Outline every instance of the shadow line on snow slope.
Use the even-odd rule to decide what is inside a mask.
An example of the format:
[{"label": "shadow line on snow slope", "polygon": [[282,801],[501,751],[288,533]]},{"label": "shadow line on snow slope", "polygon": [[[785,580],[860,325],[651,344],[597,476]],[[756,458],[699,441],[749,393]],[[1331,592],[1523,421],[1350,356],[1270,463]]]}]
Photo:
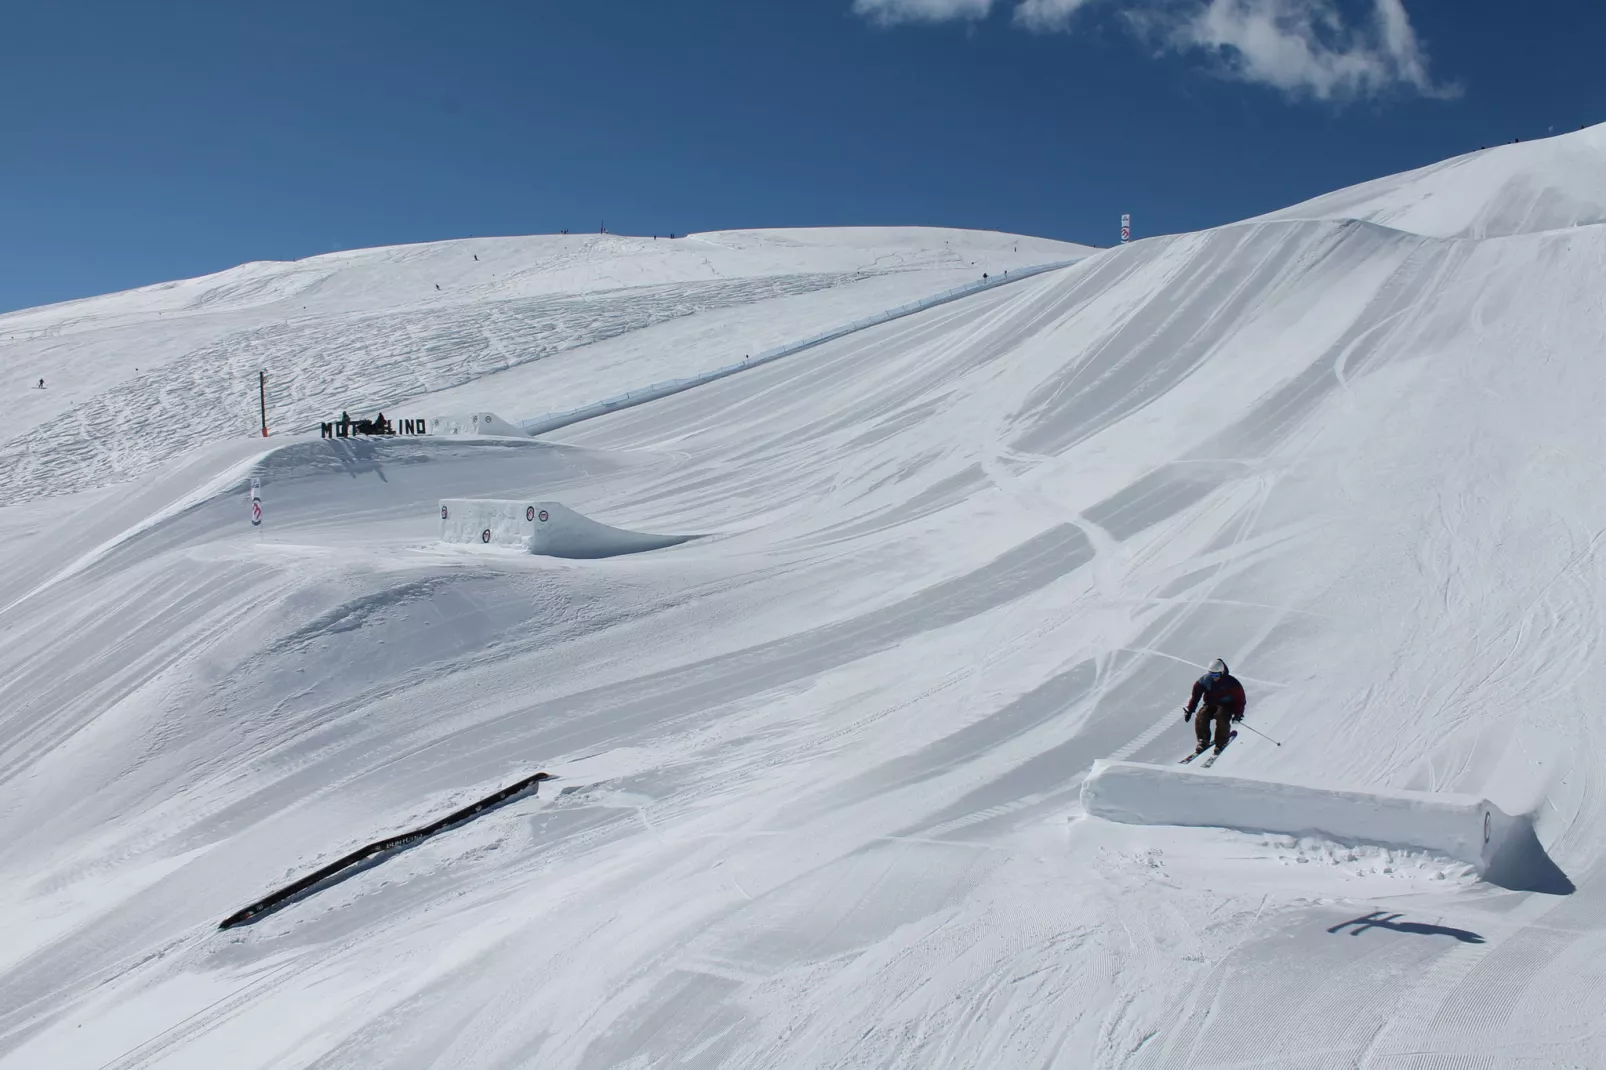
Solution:
[{"label": "shadow line on snow slope", "polygon": [[1484,937],[1473,931],[1434,924],[1398,921],[1405,915],[1380,910],[1330,927],[1325,931],[1336,935],[1353,926],[1348,935],[1357,936],[1370,929],[1377,928],[1396,932],[1420,935],[1440,935],[1449,936],[1463,943],[1482,944],[1486,942]]},{"label": "shadow line on snow slope", "polygon": [[1064,715],[1089,694],[1097,680],[1097,665],[1091,658],[1057,674],[997,710],[964,727],[833,787],[830,793],[836,805],[843,807],[931,780],[962,767],[966,763],[1018,739]]},{"label": "shadow line on snow slope", "polygon": [[1060,524],[1023,541],[986,564],[868,613],[634,678],[518,707],[471,725],[448,730],[395,756],[387,767],[394,776],[398,763],[415,759],[451,743],[454,760],[469,768],[485,756],[504,753],[513,745],[533,753],[564,754],[602,745],[605,741],[633,734],[646,741],[691,719],[705,719],[712,709],[867,658],[921,635],[957,624],[1034,594],[1091,561],[1095,553],[1083,530],[1071,524]]},{"label": "shadow line on snow slope", "polygon": [[1538,838],[1529,818],[1519,818],[1485,871],[1483,878],[1486,882],[1511,891],[1530,892],[1559,896],[1572,895],[1576,890],[1576,885],[1554,861]]},{"label": "shadow line on snow slope", "polygon": [[354,479],[363,474],[371,473],[379,478],[380,482],[389,482],[379,458],[380,451],[374,443],[347,439],[349,440],[335,440],[330,447],[332,453],[341,463],[348,475]]}]

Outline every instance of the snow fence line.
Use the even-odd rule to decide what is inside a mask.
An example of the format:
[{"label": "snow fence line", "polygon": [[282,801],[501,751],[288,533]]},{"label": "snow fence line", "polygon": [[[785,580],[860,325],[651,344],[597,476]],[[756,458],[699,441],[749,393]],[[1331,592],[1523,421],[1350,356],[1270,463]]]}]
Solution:
[{"label": "snow fence line", "polygon": [[1419,849],[1471,864],[1483,875],[1520,822],[1483,798],[1469,795],[1398,790],[1359,791],[1324,788],[1131,762],[1098,760],[1082,785],[1081,800],[1088,815],[1127,824],[1217,827],[1246,832],[1317,836],[1338,842]]},{"label": "snow fence line", "polygon": [[1070,260],[1018,269],[1006,274],[987,278],[862,319],[815,336],[760,352],[741,361],[690,377],[662,381],[573,410],[548,414],[519,422],[523,432],[533,436],[612,412],[632,407],[675,394],[809,349],[863,330],[982,292],[1076,264],[1081,260]]},{"label": "snow fence line", "polygon": [[660,549],[684,543],[697,536],[685,535],[665,535],[629,531],[601,524],[554,501],[491,499],[440,499],[440,541],[445,544],[512,549],[527,553],[574,559],[596,559]]}]

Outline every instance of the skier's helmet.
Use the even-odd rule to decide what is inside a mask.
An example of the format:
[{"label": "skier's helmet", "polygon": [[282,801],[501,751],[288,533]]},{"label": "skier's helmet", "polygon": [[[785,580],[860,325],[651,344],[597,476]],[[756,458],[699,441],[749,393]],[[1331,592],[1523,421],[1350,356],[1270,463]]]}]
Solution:
[{"label": "skier's helmet", "polygon": [[1209,665],[1208,674],[1214,677],[1218,677],[1227,674],[1228,668],[1225,662],[1221,659],[1217,658]]}]

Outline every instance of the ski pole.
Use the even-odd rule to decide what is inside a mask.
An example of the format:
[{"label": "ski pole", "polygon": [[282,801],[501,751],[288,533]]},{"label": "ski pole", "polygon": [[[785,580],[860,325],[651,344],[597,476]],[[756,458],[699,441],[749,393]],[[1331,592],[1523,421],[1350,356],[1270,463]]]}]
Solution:
[{"label": "ski pole", "polygon": [[1243,721],[1239,721],[1239,725],[1272,742],[1277,746],[1281,748],[1282,744],[1271,737],[1253,728]]}]

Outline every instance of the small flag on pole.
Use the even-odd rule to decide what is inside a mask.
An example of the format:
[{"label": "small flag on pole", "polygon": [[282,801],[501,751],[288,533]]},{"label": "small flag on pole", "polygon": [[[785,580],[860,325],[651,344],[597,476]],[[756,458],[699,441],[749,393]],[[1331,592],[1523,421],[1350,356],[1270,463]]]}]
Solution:
[{"label": "small flag on pole", "polygon": [[250,499],[250,518],[253,526],[260,526],[262,519],[261,497],[260,490],[260,478],[252,476],[251,480]]},{"label": "small flag on pole", "polygon": [[1131,214],[1123,214],[1121,217],[1121,222],[1120,239],[1123,244],[1128,243],[1131,239]]}]

